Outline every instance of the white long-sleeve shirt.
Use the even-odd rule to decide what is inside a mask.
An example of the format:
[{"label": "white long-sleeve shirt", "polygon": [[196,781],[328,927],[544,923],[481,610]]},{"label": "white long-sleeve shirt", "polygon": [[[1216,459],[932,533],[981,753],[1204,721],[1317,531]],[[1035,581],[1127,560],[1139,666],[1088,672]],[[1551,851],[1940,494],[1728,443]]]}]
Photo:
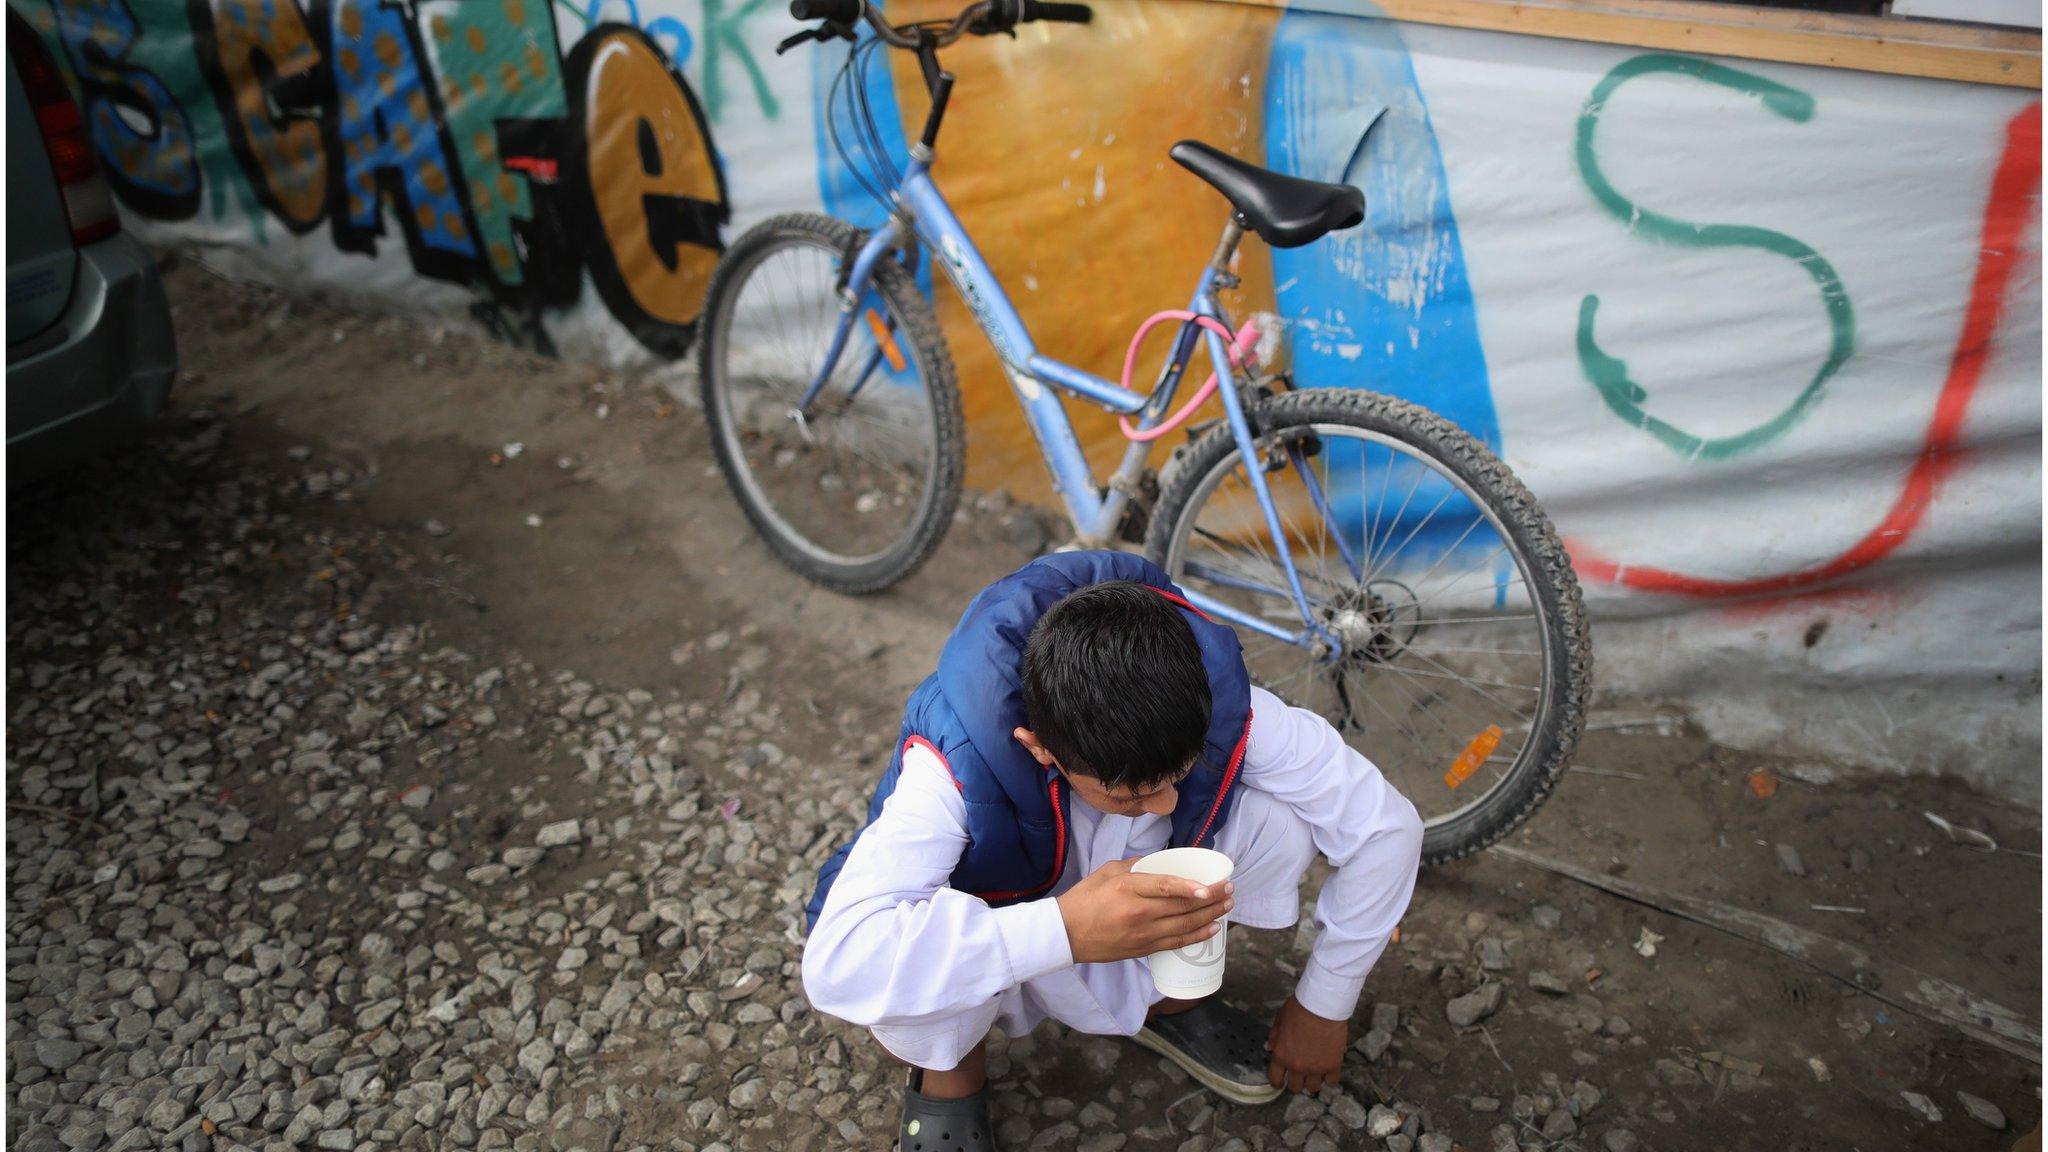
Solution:
[{"label": "white long-sleeve shirt", "polygon": [[[913,745],[879,817],[862,833],[833,886],[804,952],[803,975],[807,994],[816,1009],[869,1028],[919,1030],[980,1009],[1019,986],[1045,987],[1054,1015],[1094,1032],[1134,1032],[1154,994],[1142,960],[1076,965],[1055,898],[1104,863],[1163,849],[1171,833],[1167,816],[1104,814],[1073,798],[1066,870],[1046,897],[998,909],[947,884],[967,842],[966,807],[937,754]],[[1321,717],[1254,687],[1252,722],[1239,787],[1265,793],[1299,816],[1315,847],[1337,867],[1317,898],[1318,938],[1294,994],[1303,1007],[1327,1019],[1347,1019],[1411,897],[1419,863],[1422,826],[1414,808]],[[1260,925],[1241,885],[1234,920]],[[1070,970],[1080,980],[1045,980]]]}]

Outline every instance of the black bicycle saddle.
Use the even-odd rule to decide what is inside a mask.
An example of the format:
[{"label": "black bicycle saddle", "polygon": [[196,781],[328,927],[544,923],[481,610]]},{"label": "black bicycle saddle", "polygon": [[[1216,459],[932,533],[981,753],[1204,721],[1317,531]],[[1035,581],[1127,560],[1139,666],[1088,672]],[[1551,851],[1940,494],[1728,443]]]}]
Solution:
[{"label": "black bicycle saddle", "polygon": [[1275,249],[1303,246],[1330,232],[1356,226],[1364,220],[1364,196],[1360,190],[1349,185],[1306,180],[1277,173],[1236,158],[1199,141],[1185,140],[1176,143],[1169,153],[1175,161],[1219,190],[1232,204],[1245,223]]}]

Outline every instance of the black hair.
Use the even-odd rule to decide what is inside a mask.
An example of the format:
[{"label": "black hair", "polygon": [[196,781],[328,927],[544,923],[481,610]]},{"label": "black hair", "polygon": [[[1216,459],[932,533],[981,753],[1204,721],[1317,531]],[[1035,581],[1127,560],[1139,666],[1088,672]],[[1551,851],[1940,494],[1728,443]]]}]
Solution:
[{"label": "black hair", "polygon": [[1116,580],[1084,587],[1060,599],[1035,624],[1025,648],[1022,670],[1024,703],[1032,731],[1066,772],[1098,778],[1105,786],[1144,789],[1176,778],[1202,751],[1213,702],[1208,677],[1192,630],[1176,604],[1147,584]]}]

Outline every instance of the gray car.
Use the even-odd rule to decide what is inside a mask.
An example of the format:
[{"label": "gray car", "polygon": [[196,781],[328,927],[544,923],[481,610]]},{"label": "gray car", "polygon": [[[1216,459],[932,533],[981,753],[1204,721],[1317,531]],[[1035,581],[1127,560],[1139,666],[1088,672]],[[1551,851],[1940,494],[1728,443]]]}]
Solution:
[{"label": "gray car", "polygon": [[161,409],[177,366],[168,302],[154,263],[136,240],[122,233],[109,189],[95,162],[81,114],[49,49],[19,15],[8,9],[7,163],[7,478],[10,487],[93,457],[142,430]]}]

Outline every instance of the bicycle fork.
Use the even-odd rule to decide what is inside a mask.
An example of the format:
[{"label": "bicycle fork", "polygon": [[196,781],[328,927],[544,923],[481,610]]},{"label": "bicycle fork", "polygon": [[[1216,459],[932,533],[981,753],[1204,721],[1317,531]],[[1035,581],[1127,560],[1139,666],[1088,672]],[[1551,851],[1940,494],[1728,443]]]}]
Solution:
[{"label": "bicycle fork", "polygon": [[[896,245],[901,233],[898,217],[893,216],[870,236],[855,257],[852,267],[839,290],[840,315],[826,354],[817,373],[790,414],[792,419],[804,428],[813,404],[834,372],[845,349],[876,266]],[[865,386],[885,357],[885,344],[895,336],[896,320],[885,312],[882,319],[883,328],[878,334],[877,346],[846,395],[849,400]]]}]

